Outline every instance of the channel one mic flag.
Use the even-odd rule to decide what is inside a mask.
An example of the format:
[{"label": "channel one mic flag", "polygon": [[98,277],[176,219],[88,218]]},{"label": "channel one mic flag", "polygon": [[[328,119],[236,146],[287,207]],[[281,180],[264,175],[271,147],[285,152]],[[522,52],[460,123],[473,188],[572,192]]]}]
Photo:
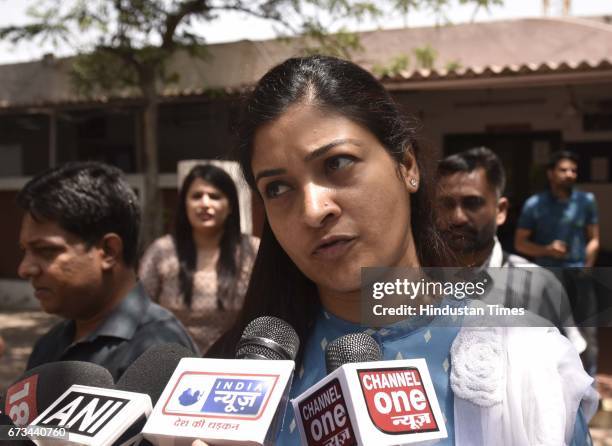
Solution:
[{"label": "channel one mic flag", "polygon": [[143,436],[158,446],[173,445],[179,437],[181,441],[197,439],[212,443],[261,445],[272,444],[287,403],[289,389],[293,374],[294,362],[289,360],[257,360],[186,358],[181,360],[143,429]]},{"label": "channel one mic flag", "polygon": [[447,431],[427,366],[424,359],[402,360],[344,364],[292,401],[302,442],[310,446],[324,446],[340,444],[344,446],[364,445],[390,446],[400,444],[432,444],[447,436]]}]

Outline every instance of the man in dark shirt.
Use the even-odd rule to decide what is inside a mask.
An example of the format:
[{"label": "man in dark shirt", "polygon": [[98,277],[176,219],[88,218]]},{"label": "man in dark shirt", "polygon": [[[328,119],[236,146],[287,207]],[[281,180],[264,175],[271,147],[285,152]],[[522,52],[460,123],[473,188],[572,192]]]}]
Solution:
[{"label": "man in dark shirt", "polygon": [[518,252],[533,257],[537,264],[551,269],[562,281],[569,296],[576,321],[582,325],[582,330],[589,345],[583,357],[585,367],[591,376],[595,376],[597,367],[598,345],[596,324],[597,320],[598,306],[590,270],[595,264],[599,247],[599,228],[596,202],[593,194],[575,188],[578,169],[578,156],[569,150],[552,153],[547,168],[549,189],[530,197],[523,206],[515,234],[515,247]]},{"label": "man in dark shirt", "polygon": [[181,324],[171,313],[150,301],[137,281],[135,272],[140,216],[137,198],[125,180],[120,170],[101,163],[70,163],[50,170],[29,181],[18,195],[18,204],[25,212],[21,226],[20,241],[24,254],[18,270],[21,277],[30,281],[44,311],[67,319],[54,327],[36,343],[28,362],[28,369],[50,361],[75,360],[94,362],[107,368],[116,380],[139,355],[153,345],[168,342],[178,343],[198,353],[197,348]]}]

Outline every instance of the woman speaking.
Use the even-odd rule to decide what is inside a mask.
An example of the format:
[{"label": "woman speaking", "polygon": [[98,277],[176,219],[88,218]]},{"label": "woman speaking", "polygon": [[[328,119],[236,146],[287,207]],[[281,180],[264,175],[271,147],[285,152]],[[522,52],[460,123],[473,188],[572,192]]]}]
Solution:
[{"label": "woman speaking", "polygon": [[[247,181],[263,200],[266,217],[261,243],[239,322],[209,351],[210,356],[233,357],[236,343],[246,323],[261,315],[278,316],[294,326],[302,342],[291,394],[294,398],[325,376],[324,345],[345,334],[365,330],[360,324],[361,267],[401,267],[442,266],[450,256],[433,225],[432,187],[425,168],[430,155],[419,147],[413,126],[400,113],[388,93],[371,74],[354,64],[334,58],[315,56],[288,60],[268,72],[257,84],[247,103],[240,138],[240,161]],[[408,321],[373,332],[387,359],[425,357],[450,434],[439,445],[542,445],[585,444],[588,434],[584,415],[593,413],[594,401],[591,380],[583,370],[574,348],[555,329],[505,327],[493,329],[475,329],[456,327],[433,327]],[[289,408],[277,445],[299,444],[299,436]]]}]

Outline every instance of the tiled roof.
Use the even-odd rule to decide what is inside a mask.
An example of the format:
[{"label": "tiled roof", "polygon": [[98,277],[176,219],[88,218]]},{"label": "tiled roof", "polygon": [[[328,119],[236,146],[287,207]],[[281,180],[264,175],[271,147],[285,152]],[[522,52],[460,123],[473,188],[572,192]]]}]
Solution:
[{"label": "tiled roof", "polygon": [[[381,79],[390,88],[436,88],[441,84],[464,83],[472,80],[480,82],[508,82],[535,77],[598,76],[612,79],[612,25],[598,20],[558,19],[525,19],[444,26],[371,31],[359,34],[363,51],[355,54],[353,60],[368,69],[388,64],[400,55],[410,59],[407,69]],[[201,96],[222,91],[228,93],[239,92],[254,84],[269,68],[287,58],[299,54],[302,43],[298,38],[292,40],[242,41],[207,46],[209,57],[203,60],[190,58],[187,54],[177,54],[170,65],[180,74],[179,83],[162,89],[162,95],[169,100],[186,96]],[[69,59],[46,59],[41,61],[0,66],[0,109],[90,102],[133,101],[137,99],[137,92],[126,90],[85,99],[76,95],[72,90],[68,74]],[[434,68],[430,70],[419,69],[414,50],[426,46],[433,48],[436,53]],[[451,71],[444,69],[451,61],[462,68]]]}]

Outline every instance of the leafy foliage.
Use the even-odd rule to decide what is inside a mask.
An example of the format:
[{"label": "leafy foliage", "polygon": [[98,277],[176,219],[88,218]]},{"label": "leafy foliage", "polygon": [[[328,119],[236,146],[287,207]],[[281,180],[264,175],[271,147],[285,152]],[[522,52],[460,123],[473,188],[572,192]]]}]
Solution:
[{"label": "leafy foliage", "polygon": [[437,57],[437,51],[429,45],[425,45],[425,46],[417,48],[413,50],[417,64],[419,68],[432,70],[434,68]]},{"label": "leafy foliage", "polygon": [[396,56],[386,65],[376,64],[372,69],[373,73],[380,77],[393,77],[399,75],[403,71],[407,70],[410,66],[410,59],[408,55],[403,54]]}]

